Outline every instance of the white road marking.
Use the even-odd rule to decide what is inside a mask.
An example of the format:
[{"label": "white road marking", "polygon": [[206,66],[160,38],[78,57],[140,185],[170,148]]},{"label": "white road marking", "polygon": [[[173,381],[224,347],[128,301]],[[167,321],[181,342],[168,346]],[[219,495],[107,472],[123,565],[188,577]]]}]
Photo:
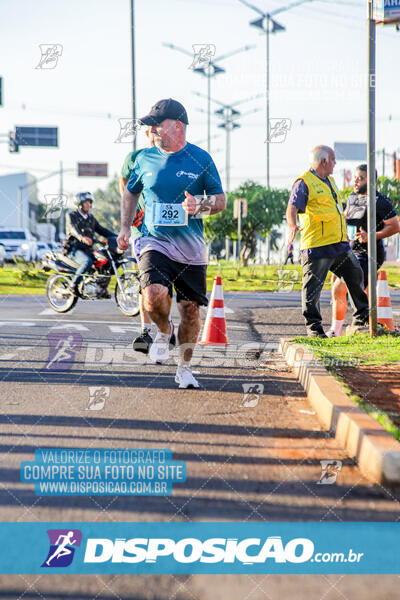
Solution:
[{"label": "white road marking", "polygon": [[47,308],[38,314],[41,315],[50,315],[50,314],[55,316],[55,311],[50,308]]},{"label": "white road marking", "polygon": [[78,324],[69,322],[71,323],[67,323],[60,325],[55,325],[50,328],[51,330],[58,329],[74,329],[78,331],[89,331],[89,328],[84,326],[85,325]]},{"label": "white road marking", "polygon": [[109,325],[109,328],[112,333],[124,333],[134,331],[138,331],[141,329],[140,325],[135,326],[131,325],[127,326],[115,326]]},{"label": "white road marking", "polygon": [[34,327],[36,323],[30,322],[28,322],[16,319],[17,320],[4,321],[0,322],[0,327],[3,326],[9,326],[28,327]]}]

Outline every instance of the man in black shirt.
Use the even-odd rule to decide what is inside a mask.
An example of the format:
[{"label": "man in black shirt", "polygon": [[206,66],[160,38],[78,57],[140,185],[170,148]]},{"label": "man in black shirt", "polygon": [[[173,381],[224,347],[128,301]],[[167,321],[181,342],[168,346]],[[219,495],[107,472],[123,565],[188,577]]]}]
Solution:
[{"label": "man in black shirt", "polygon": [[94,199],[90,193],[86,192],[77,194],[75,202],[77,209],[68,213],[66,219],[66,229],[67,243],[69,250],[69,255],[79,266],[74,275],[72,282],[72,289],[74,294],[79,295],[78,287],[83,275],[92,265],[94,261],[92,250],[93,239],[96,233],[108,239],[110,250],[115,251],[117,250],[116,236],[113,232],[101,226],[96,219],[90,212]]},{"label": "man in black shirt", "polygon": [[[363,271],[364,277],[364,288],[368,287],[368,235],[367,231],[368,219],[367,172],[367,165],[363,164],[356,168],[353,191],[348,198],[345,213],[348,235],[351,247]],[[393,206],[390,200],[377,191],[376,196],[376,229],[377,251],[377,271],[385,260],[385,251],[383,239],[400,232],[400,223]],[[332,325],[330,331],[327,333],[328,337],[340,336],[347,307],[347,288],[344,282],[333,275],[332,280]]]}]

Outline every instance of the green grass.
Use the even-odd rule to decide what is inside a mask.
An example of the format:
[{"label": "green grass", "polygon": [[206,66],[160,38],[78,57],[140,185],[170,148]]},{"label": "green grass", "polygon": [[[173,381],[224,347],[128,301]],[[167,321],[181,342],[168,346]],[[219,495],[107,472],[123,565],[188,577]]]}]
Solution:
[{"label": "green grass", "polygon": [[335,361],[339,361],[365,365],[377,365],[395,363],[400,363],[400,336],[385,335],[374,338],[370,338],[368,334],[359,334],[348,337],[344,336],[337,338],[322,339],[320,338],[308,338],[300,337],[293,340],[311,349],[318,358],[322,360],[325,364],[335,364]]},{"label": "green grass", "polygon": [[[244,267],[226,261],[222,261],[217,264],[209,264],[207,272],[207,290],[212,291],[214,277],[218,275],[223,278],[223,287],[225,291],[288,291],[301,289],[301,267],[297,265],[252,265]],[[27,269],[25,265],[18,266],[7,264],[4,268],[0,268],[0,295],[9,294],[44,294],[46,282],[49,275],[44,273],[35,267],[31,267]],[[400,267],[387,267],[387,272],[390,287],[400,287]],[[330,276],[328,276],[324,289],[330,289]],[[23,273],[19,274],[22,269]]]},{"label": "green grass", "polygon": [[309,348],[323,363],[331,373],[340,383],[352,401],[383,426],[386,431],[400,441],[400,428],[396,426],[387,414],[368,403],[365,399],[357,395],[344,380],[340,373],[340,367],[344,366],[395,364],[400,366],[400,336],[386,335],[371,339],[367,333],[348,337],[344,336],[339,338],[323,339],[317,338],[313,339],[300,337],[293,341]]}]

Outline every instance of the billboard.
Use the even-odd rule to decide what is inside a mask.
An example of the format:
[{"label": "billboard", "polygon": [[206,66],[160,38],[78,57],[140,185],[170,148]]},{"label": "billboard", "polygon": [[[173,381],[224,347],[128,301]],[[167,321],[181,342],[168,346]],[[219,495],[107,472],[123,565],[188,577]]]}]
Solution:
[{"label": "billboard", "polygon": [[16,143],[20,146],[43,147],[58,147],[58,128],[56,127],[16,126],[15,129],[15,135]]},{"label": "billboard", "polygon": [[400,24],[400,0],[374,0],[373,11],[373,17],[378,24]]},{"label": "billboard", "polygon": [[334,150],[337,160],[366,160],[367,156],[367,143],[338,142],[334,142]]},{"label": "billboard", "polygon": [[108,177],[108,163],[78,163],[78,176],[104,177]]}]

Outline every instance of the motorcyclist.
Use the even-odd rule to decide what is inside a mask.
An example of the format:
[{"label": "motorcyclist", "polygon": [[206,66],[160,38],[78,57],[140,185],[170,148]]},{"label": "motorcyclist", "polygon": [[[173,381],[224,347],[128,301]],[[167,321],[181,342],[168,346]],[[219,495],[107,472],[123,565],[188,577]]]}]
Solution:
[{"label": "motorcyclist", "polygon": [[109,247],[112,252],[116,252],[117,249],[116,236],[113,232],[101,226],[94,216],[90,212],[94,202],[92,194],[88,192],[84,192],[76,194],[75,204],[76,210],[68,212],[66,219],[66,244],[68,251],[68,256],[74,260],[79,266],[76,270],[71,283],[71,289],[74,294],[80,296],[78,289],[83,274],[88,271],[94,262],[92,247],[95,234],[98,234],[108,240]]}]

